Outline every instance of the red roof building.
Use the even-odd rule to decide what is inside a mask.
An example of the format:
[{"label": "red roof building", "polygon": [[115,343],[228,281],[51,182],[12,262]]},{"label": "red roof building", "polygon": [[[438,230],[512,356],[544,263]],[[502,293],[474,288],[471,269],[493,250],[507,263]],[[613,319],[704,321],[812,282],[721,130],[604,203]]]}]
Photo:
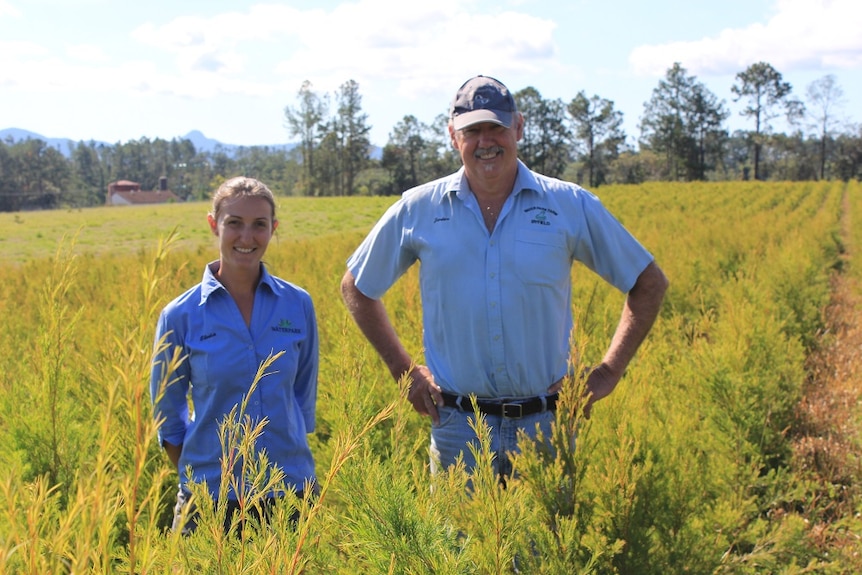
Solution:
[{"label": "red roof building", "polygon": [[106,205],[142,205],[175,202],[181,201],[179,197],[169,190],[167,186],[167,178],[161,177],[159,183],[159,190],[147,191],[142,191],[139,183],[126,180],[120,180],[110,183],[107,188]]}]

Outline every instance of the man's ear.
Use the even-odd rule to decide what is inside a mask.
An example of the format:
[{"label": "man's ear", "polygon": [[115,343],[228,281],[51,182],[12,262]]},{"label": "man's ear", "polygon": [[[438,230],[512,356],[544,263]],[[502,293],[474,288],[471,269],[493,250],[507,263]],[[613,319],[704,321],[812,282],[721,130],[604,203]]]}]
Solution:
[{"label": "man's ear", "polygon": [[517,141],[521,141],[523,137],[524,133],[525,120],[523,115],[521,112],[517,112],[517,116],[516,120],[517,126]]},{"label": "man's ear", "polygon": [[448,130],[450,137],[450,141],[454,149],[458,150],[459,148],[456,138],[456,131],[455,131],[452,123],[450,122],[448,125]]}]

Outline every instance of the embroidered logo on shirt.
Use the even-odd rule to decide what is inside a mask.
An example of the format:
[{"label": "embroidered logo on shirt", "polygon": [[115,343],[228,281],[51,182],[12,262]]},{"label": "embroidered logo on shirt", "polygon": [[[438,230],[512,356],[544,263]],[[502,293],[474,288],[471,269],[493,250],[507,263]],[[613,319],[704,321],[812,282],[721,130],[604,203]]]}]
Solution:
[{"label": "embroidered logo on shirt", "polygon": [[216,332],[212,332],[212,333],[201,335],[199,339],[201,342],[214,337],[216,336]]},{"label": "embroidered logo on shirt", "polygon": [[448,217],[435,217],[433,223],[436,223],[445,221],[449,221],[451,219]]},{"label": "embroidered logo on shirt", "polygon": [[549,213],[554,216],[558,215],[556,211],[544,207],[534,206],[523,211],[526,213],[539,212],[531,217],[530,223],[538,225],[547,226],[551,225],[549,218]]},{"label": "embroidered logo on shirt", "polygon": [[282,319],[277,326],[272,326],[272,330],[277,332],[286,333],[292,333],[297,334],[302,333],[300,329],[294,327],[291,321],[286,319]]}]

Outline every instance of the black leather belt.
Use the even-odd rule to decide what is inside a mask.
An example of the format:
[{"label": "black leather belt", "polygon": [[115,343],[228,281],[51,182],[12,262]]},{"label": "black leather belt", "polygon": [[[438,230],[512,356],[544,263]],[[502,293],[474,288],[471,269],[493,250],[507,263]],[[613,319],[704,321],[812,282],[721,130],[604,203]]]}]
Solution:
[{"label": "black leather belt", "polygon": [[[555,393],[550,395],[499,401],[478,399],[477,404],[478,410],[484,414],[516,419],[526,416],[547,411],[554,411],[560,394]],[[445,406],[457,408],[469,412],[474,412],[470,397],[456,395],[442,391],[443,402]]]}]

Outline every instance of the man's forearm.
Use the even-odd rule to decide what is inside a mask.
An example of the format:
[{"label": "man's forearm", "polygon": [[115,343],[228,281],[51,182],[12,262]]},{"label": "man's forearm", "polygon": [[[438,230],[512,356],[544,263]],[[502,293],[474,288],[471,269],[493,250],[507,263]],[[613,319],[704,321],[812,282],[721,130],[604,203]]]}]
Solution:
[{"label": "man's forearm", "polygon": [[397,380],[412,369],[412,359],[399,339],[382,302],[365,296],[356,286],[352,275],[348,270],[342,281],[342,295],[347,309],[362,332],[377,352],[386,365],[393,377]]},{"label": "man's forearm", "polygon": [[179,461],[182,450],[182,444],[176,445],[170,443],[166,441],[163,441],[162,444],[169,459],[176,469],[179,470]]},{"label": "man's forearm", "polygon": [[620,378],[652,327],[658,315],[669,282],[655,262],[651,262],[643,271],[632,289],[628,293],[621,317],[610,346],[603,360],[606,367],[616,379]]}]

